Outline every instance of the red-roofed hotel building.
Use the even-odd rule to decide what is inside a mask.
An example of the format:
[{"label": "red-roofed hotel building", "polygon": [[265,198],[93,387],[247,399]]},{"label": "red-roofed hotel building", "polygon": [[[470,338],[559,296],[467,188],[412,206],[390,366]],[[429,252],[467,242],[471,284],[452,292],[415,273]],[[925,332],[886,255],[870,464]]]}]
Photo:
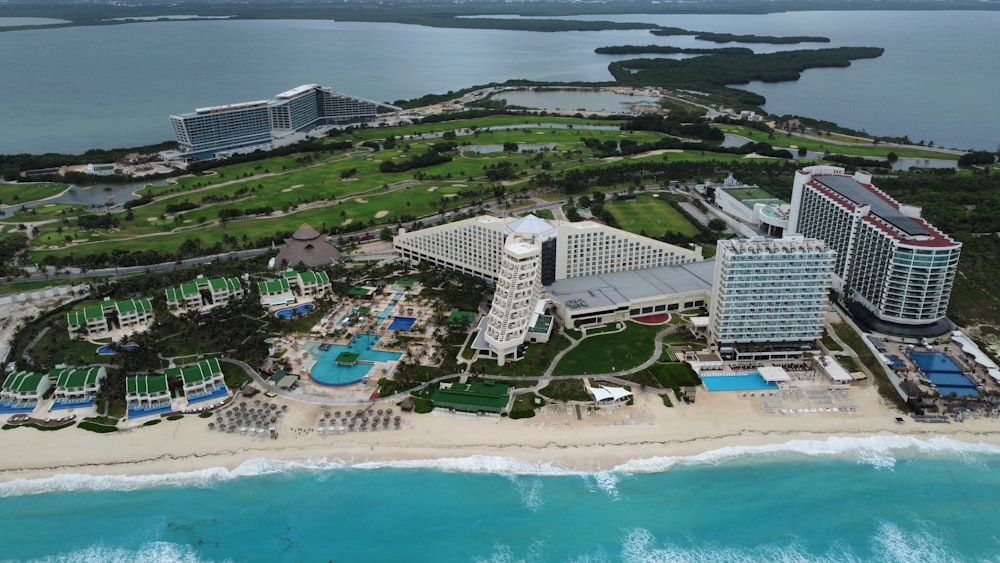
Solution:
[{"label": "red-roofed hotel building", "polygon": [[901,204],[874,186],[870,174],[861,171],[849,176],[842,167],[814,166],[797,171],[794,181],[788,231],[823,240],[836,252],[833,286],[863,323],[873,330],[907,336],[928,336],[942,334],[950,329],[946,315],[962,245],[920,217],[921,208]]}]

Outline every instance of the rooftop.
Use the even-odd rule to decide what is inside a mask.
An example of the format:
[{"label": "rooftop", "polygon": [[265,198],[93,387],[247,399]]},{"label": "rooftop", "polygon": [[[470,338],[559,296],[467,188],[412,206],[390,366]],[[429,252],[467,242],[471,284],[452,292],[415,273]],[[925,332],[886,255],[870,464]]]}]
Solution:
[{"label": "rooftop", "polygon": [[572,300],[582,304],[575,308],[591,308],[604,307],[667,294],[677,294],[698,291],[711,291],[716,260],[706,260],[687,264],[564,279],[555,281],[550,287],[550,292],[554,300],[565,303]]},{"label": "rooftop", "polygon": [[928,230],[912,218],[904,215],[898,207],[867,186],[860,183],[852,177],[841,175],[816,175],[814,180],[845,198],[859,205],[869,205],[872,213],[879,217],[904,233],[911,236],[934,236]]}]

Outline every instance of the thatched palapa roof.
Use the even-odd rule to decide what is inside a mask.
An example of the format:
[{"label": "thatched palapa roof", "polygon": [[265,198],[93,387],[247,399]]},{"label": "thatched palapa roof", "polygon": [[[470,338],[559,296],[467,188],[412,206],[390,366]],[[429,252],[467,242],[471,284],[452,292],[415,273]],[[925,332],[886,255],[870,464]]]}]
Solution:
[{"label": "thatched palapa roof", "polygon": [[285,239],[285,245],[275,259],[275,265],[282,268],[287,267],[293,267],[301,263],[309,267],[316,267],[328,265],[338,262],[343,255],[334,247],[316,230],[308,224],[302,224],[289,239]]}]

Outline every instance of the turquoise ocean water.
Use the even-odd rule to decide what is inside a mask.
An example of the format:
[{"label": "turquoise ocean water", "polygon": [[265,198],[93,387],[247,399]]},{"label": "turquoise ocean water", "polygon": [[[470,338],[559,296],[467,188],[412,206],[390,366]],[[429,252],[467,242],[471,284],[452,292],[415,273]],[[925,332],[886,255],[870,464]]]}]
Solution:
[{"label": "turquoise ocean water", "polygon": [[1000,448],[939,438],[872,437],[791,442],[778,446],[724,449],[688,458],[665,457],[634,461],[606,473],[578,473],[501,458],[472,457],[423,462],[348,466],[335,462],[289,463],[257,460],[232,471],[217,469],[188,474],[102,478],[69,476],[0,484],[0,559],[56,561],[512,561],[997,561],[1000,555]]}]

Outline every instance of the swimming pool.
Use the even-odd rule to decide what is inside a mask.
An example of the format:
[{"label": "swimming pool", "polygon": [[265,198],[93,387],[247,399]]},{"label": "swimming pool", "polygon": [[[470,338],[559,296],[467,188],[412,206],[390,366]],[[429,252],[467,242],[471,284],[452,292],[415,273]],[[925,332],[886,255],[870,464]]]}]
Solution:
[{"label": "swimming pool", "polygon": [[[99,355],[115,355],[116,353],[114,349],[110,345],[106,345],[98,348],[96,353]],[[134,344],[126,344],[120,348],[125,351],[130,351],[134,350],[138,348],[138,346]]]},{"label": "swimming pool", "polygon": [[396,316],[398,317],[394,317],[391,323],[387,329],[393,331],[400,330],[409,330],[416,323],[416,318],[410,317],[400,317]]},{"label": "swimming pool", "polygon": [[771,382],[767,382],[757,371],[746,373],[707,375],[701,375],[702,382],[709,391],[743,391],[760,390],[779,389],[778,384]]},{"label": "swimming pool", "polygon": [[[332,386],[344,386],[356,383],[366,376],[373,366],[373,362],[385,362],[397,360],[403,355],[398,352],[379,351],[371,349],[379,339],[377,335],[361,334],[356,336],[346,345],[331,345],[327,350],[321,351],[317,346],[309,351],[317,361],[310,371],[310,378],[315,382],[321,385]],[[348,366],[337,365],[335,359],[344,351],[359,354],[358,360],[354,365]]]},{"label": "swimming pool", "polygon": [[913,361],[934,385],[943,396],[954,393],[958,396],[970,395],[975,396],[980,395],[974,383],[965,376],[961,368],[952,361],[947,355],[940,352],[911,352],[910,357]]},{"label": "swimming pool", "polygon": [[305,303],[292,308],[280,309],[274,313],[275,317],[284,320],[290,320],[294,318],[307,315],[315,309],[315,304],[311,303]]}]

